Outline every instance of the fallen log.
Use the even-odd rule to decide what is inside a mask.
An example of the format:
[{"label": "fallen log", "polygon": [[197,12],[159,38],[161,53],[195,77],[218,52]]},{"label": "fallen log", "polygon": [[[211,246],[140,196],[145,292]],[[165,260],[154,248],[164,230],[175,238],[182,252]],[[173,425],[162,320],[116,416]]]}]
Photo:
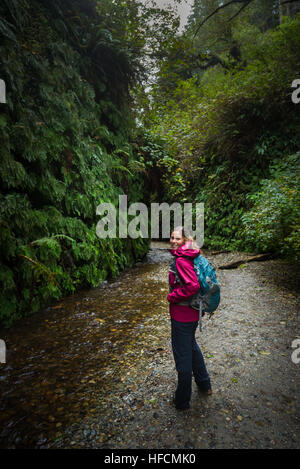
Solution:
[{"label": "fallen log", "polygon": [[217,255],[219,254],[231,252],[232,251],[226,250],[220,250],[218,251],[213,251],[208,254],[213,255]]},{"label": "fallen log", "polygon": [[253,256],[251,256],[245,259],[229,263],[218,267],[218,269],[232,269],[236,268],[241,265],[249,262],[256,261],[261,261],[269,259],[272,255],[271,253],[263,253],[265,254],[260,254]]}]

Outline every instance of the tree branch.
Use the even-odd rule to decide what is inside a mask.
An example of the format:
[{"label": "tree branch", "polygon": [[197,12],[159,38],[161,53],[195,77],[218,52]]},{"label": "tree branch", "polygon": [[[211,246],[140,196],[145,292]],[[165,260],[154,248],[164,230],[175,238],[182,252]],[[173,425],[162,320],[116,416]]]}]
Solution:
[{"label": "tree branch", "polygon": [[280,1],[280,5],[288,4],[289,3],[293,3],[297,1],[300,1],[298,0],[285,0],[281,2]]},{"label": "tree branch", "polygon": [[[215,10],[200,23],[197,28],[194,34],[194,38],[195,37],[199,30],[208,20],[222,9],[232,4],[237,3],[241,3],[245,4],[239,11],[239,12],[254,0],[230,0],[229,2],[220,6]],[[295,1],[293,0],[287,0],[290,1]]]},{"label": "tree branch", "polygon": [[230,21],[234,19],[235,17],[239,15],[241,11],[249,5],[252,1],[253,0],[250,0],[242,6],[239,11],[232,16],[228,21]]}]

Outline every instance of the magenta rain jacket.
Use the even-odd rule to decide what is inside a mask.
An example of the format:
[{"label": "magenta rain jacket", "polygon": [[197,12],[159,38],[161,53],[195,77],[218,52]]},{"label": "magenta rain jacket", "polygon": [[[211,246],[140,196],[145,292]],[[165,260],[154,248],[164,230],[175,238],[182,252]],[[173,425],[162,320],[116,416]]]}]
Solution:
[{"label": "magenta rain jacket", "polygon": [[200,253],[200,250],[190,249],[191,242],[188,242],[176,250],[170,248],[169,251],[173,256],[176,256],[176,265],[178,272],[183,284],[180,286],[179,282],[177,281],[174,273],[170,271],[169,274],[169,278],[170,292],[167,298],[170,304],[170,316],[175,320],[181,322],[191,322],[199,320],[199,311],[196,310],[186,305],[178,304],[183,301],[187,301],[189,297],[197,292],[200,288],[198,280],[193,267],[193,259],[197,257]]}]

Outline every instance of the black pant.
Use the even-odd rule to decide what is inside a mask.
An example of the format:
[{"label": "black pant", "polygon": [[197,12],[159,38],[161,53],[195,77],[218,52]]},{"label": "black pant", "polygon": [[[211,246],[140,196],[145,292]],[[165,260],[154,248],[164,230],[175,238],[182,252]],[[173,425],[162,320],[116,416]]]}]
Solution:
[{"label": "black pant", "polygon": [[184,409],[189,408],[189,403],[191,395],[192,381],[192,373],[194,376],[195,382],[201,390],[205,391],[211,388],[210,380],[201,350],[195,339],[195,333],[198,325],[198,321],[192,322],[178,322],[171,318],[171,336],[173,353],[177,372],[178,374],[178,382],[175,394],[175,403],[176,407]]}]

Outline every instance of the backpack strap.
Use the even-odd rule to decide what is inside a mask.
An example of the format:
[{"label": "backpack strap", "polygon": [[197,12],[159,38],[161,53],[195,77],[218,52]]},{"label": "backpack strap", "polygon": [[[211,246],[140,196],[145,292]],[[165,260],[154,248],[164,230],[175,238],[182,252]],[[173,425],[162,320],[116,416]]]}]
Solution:
[{"label": "backpack strap", "polygon": [[182,284],[182,281],[179,275],[176,265],[176,257],[175,257],[170,264],[170,270],[175,276],[177,281],[181,284]]},{"label": "backpack strap", "polygon": [[[178,272],[176,265],[176,256],[173,261],[170,264],[170,270],[175,276],[180,285],[184,284],[183,283]],[[199,305],[199,329],[201,333],[202,331],[202,300],[200,300]],[[190,304],[189,300],[185,300],[178,303],[177,304],[186,306],[190,306]]]},{"label": "backpack strap", "polygon": [[199,331],[202,332],[202,301],[200,298],[199,307]]}]

